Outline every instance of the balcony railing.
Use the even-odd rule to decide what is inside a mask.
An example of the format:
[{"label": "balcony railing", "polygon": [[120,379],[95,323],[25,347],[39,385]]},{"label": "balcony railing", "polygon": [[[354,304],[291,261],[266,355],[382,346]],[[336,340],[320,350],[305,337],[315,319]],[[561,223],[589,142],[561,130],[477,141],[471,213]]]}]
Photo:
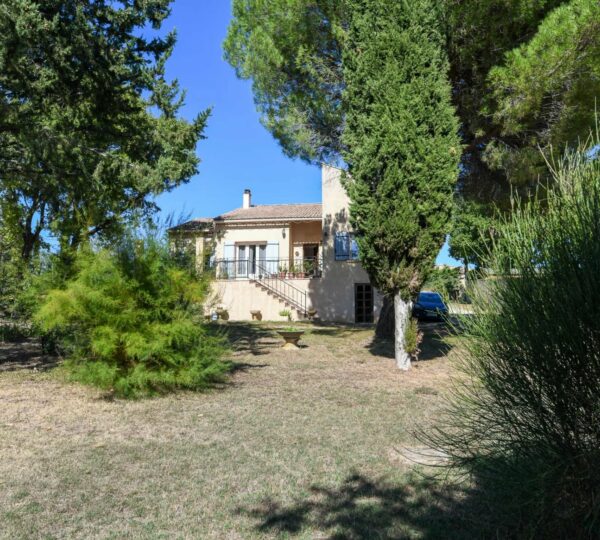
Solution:
[{"label": "balcony railing", "polygon": [[312,279],[322,277],[322,272],[323,266],[321,258],[305,258],[300,261],[296,261],[288,259],[274,259],[258,260],[236,259],[221,259],[210,261],[210,268],[214,271],[216,279],[226,280],[243,279],[256,279],[275,278],[288,280],[291,279]]}]

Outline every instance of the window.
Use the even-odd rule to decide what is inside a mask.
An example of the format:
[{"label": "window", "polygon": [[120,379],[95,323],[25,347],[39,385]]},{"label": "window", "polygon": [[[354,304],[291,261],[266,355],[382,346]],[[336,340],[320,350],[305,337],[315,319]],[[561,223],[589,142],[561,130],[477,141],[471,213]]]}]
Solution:
[{"label": "window", "polygon": [[355,284],[355,322],[359,324],[362,323],[374,323],[374,298],[373,289],[370,284]]},{"label": "window", "polygon": [[358,260],[359,256],[358,244],[357,243],[354,234],[346,232],[336,232],[335,237],[335,259],[339,261],[346,260]]},{"label": "window", "polygon": [[258,271],[264,271],[266,264],[267,244],[237,244],[238,258],[238,276],[246,277],[254,275]]}]

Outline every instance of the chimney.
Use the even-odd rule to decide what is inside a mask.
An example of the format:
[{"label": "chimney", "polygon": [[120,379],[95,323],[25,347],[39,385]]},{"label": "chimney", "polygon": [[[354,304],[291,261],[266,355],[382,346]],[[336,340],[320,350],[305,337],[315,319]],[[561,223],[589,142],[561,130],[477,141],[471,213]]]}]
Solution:
[{"label": "chimney", "polygon": [[251,190],[249,189],[245,189],[243,195],[243,206],[241,206],[245,209],[247,209],[251,207]]}]

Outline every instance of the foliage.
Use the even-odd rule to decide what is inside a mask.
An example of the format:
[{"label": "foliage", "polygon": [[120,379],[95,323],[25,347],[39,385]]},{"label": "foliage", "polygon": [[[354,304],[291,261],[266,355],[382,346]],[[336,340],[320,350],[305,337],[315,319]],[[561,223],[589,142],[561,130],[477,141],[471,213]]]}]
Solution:
[{"label": "foliage", "polygon": [[103,0],[5,0],[0,10],[0,192],[3,225],[10,229],[20,244],[21,255],[27,260],[41,247],[44,230],[57,237],[63,249],[76,247],[86,237],[118,235],[125,220],[148,215],[156,208],[151,198],[188,180],[197,170],[196,144],[202,136],[208,113],[204,112],[191,122],[176,117],[183,100],[176,82],[170,83],[165,79],[165,64],[175,44],[175,34],[145,38],[146,33],[158,30],[169,13],[170,0],[107,2]]},{"label": "foliage", "polygon": [[3,228],[0,231],[0,318],[13,318],[15,314],[15,310],[18,296],[21,288],[22,276],[24,269],[15,241],[10,235],[10,232]]},{"label": "foliage", "polygon": [[467,146],[463,158],[461,192],[469,199],[479,203],[495,202],[506,210],[510,210],[510,196],[516,189],[526,197],[536,188],[539,178],[551,179],[538,148],[575,146],[588,136],[594,121],[595,102],[600,94],[598,71],[600,44],[600,5],[594,0],[470,0],[449,3],[449,51],[455,100],[461,120],[463,138]]},{"label": "foliage", "polygon": [[452,257],[463,262],[463,266],[473,265],[477,268],[481,268],[481,259],[492,245],[495,232],[495,219],[493,209],[486,205],[466,199],[461,195],[457,195],[455,199],[454,209],[450,223],[449,252]]},{"label": "foliage", "polygon": [[285,317],[290,323],[292,320],[292,314],[290,310],[284,309],[279,312],[279,314],[281,317]]},{"label": "foliage", "polygon": [[341,61],[342,53],[343,20],[346,14],[346,2],[337,0],[278,0],[267,2],[260,0],[233,0],[233,18],[224,44],[225,56],[240,78],[252,79],[254,96],[263,123],[280,143],[286,155],[316,162],[338,158],[340,153],[343,116],[341,105],[343,82]]},{"label": "foliage", "polygon": [[421,350],[420,346],[423,340],[423,332],[419,329],[418,322],[417,318],[411,318],[409,325],[407,327],[404,338],[405,348],[406,352],[410,354],[413,359],[417,360]]},{"label": "foliage", "polygon": [[433,443],[450,454],[453,464],[474,474],[478,486],[494,485],[501,497],[490,502],[497,504],[492,513],[506,516],[513,532],[507,536],[538,538],[596,538],[600,533],[600,397],[600,160],[590,158],[589,150],[597,141],[589,147],[570,152],[552,171],[556,188],[547,193],[545,199],[517,206],[512,217],[502,223],[499,236],[485,264],[503,278],[490,281],[485,298],[474,295],[476,316],[466,322],[465,345],[468,353],[464,361],[466,379],[450,407],[446,425],[433,437]]},{"label": "foliage", "polygon": [[424,289],[431,290],[440,293],[447,304],[449,300],[458,298],[462,287],[460,279],[460,271],[458,268],[444,267],[437,267],[432,270],[423,286]]},{"label": "foliage", "polygon": [[66,366],[73,379],[113,391],[119,396],[133,397],[181,389],[200,389],[222,379],[229,366],[220,359],[224,351],[222,340],[202,324],[202,304],[206,297],[209,285],[207,281],[196,277],[187,266],[183,266],[171,257],[166,243],[154,236],[137,237],[130,235],[114,249],[81,250],[76,257],[74,277],[62,288],[49,290],[34,318],[42,331],[54,333],[68,358]]},{"label": "foliage", "polygon": [[[453,103],[460,119],[463,144],[457,205],[452,230],[457,239],[452,241],[453,249],[465,261],[466,239],[473,250],[468,253],[469,263],[478,264],[476,252],[485,252],[493,206],[510,212],[512,193],[527,197],[535,190],[540,176],[548,178],[544,162],[538,149],[574,145],[588,136],[599,92],[598,84],[599,4],[594,0],[467,0],[441,3],[448,10],[444,15],[445,50],[449,58]],[[236,69],[238,76],[252,80],[255,99],[265,125],[281,144],[286,154],[315,162],[339,160],[346,148],[343,139],[346,122],[343,93],[347,83],[342,64],[353,7],[352,2],[335,0],[234,0],[234,16],[225,45],[226,58]]]},{"label": "foliage", "polygon": [[346,182],[351,201],[351,222],[357,234],[361,261],[375,286],[386,295],[393,296],[400,292],[406,301],[411,300],[419,291],[445,238],[452,202],[452,194],[457,175],[460,152],[456,121],[450,101],[450,88],[446,75],[448,66],[444,48],[444,37],[439,25],[440,14],[433,3],[425,0],[409,6],[404,2],[356,2],[344,58],[346,121],[344,141],[348,148],[345,155],[350,174]]}]

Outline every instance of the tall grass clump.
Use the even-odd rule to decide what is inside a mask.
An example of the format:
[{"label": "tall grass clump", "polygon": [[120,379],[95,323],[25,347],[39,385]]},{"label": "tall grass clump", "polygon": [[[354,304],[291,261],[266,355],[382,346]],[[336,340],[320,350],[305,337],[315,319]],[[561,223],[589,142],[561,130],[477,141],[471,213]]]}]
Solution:
[{"label": "tall grass clump", "polygon": [[112,249],[85,249],[76,254],[74,276],[62,288],[49,291],[34,316],[34,321],[43,333],[53,336],[67,359],[64,365],[71,379],[111,391],[121,397],[138,397],[181,389],[198,390],[223,379],[229,365],[222,360],[225,348],[223,340],[203,323],[203,303],[207,297],[210,283],[196,276],[191,266],[181,261],[170,252],[167,241],[150,234],[143,237],[129,236]]},{"label": "tall grass clump", "polygon": [[517,204],[513,214],[500,227],[499,235],[484,265],[494,277],[488,277],[485,295],[473,294],[475,314],[466,324],[464,370],[444,423],[434,434],[425,436],[433,445],[447,452],[453,465],[472,474],[478,501],[489,503],[488,517],[503,537],[538,538],[600,538],[600,160],[593,157],[597,143],[568,154],[553,169],[553,186],[532,204]]}]

